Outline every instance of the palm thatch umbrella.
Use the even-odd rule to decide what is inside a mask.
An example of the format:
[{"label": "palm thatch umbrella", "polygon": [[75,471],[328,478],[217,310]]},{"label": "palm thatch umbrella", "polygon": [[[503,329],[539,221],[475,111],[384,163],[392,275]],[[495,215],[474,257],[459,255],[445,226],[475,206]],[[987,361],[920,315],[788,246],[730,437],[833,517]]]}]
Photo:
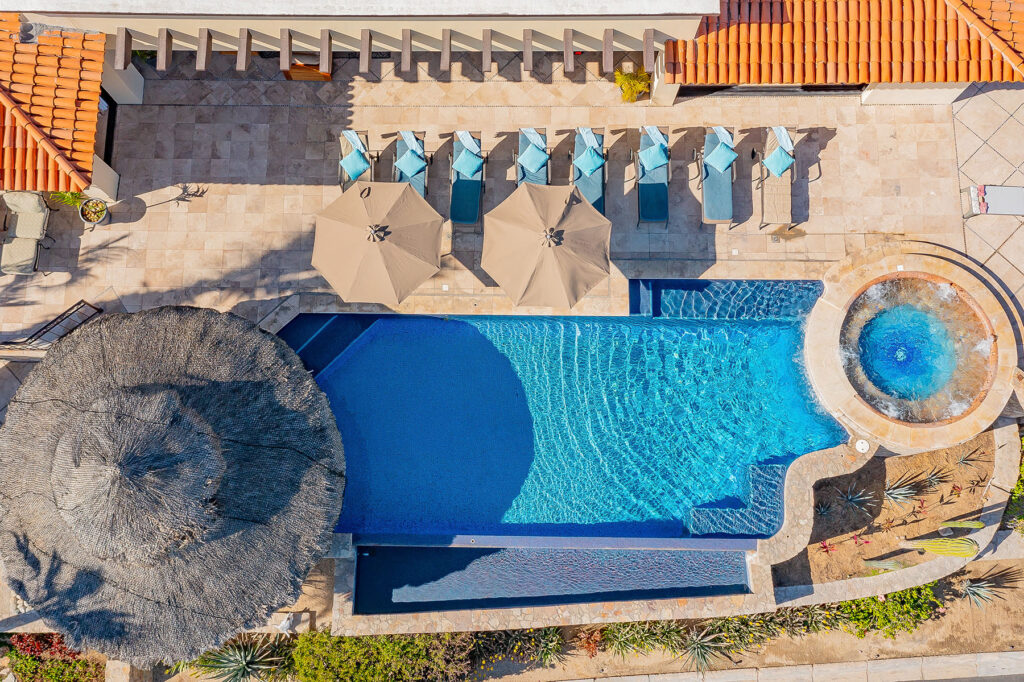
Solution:
[{"label": "palm thatch umbrella", "polygon": [[265,624],[268,614],[297,599],[304,576],[328,550],[345,483],[341,440],[327,400],[295,355],[282,341],[240,317],[200,308],[166,307],[130,314],[113,314],[90,322],[56,343],[15,394],[0,432],[0,551],[11,588],[77,648],[92,648],[140,667],[191,659],[240,631]]},{"label": "palm thatch umbrella", "polygon": [[575,186],[549,186],[523,183],[504,201],[485,216],[481,266],[504,290],[515,304],[565,308],[570,308],[591,289],[608,276],[610,269],[609,249],[611,222],[585,200]]},{"label": "palm thatch umbrella", "polygon": [[397,305],[424,282],[439,271],[443,218],[407,183],[357,181],[339,198],[323,209],[317,216],[312,264],[324,277],[345,301],[379,303]]}]

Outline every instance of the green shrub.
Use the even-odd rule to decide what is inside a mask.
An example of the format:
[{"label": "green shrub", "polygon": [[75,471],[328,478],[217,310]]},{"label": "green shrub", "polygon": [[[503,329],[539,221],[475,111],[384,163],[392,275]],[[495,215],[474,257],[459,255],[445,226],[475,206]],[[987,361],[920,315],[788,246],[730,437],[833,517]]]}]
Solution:
[{"label": "green shrub", "polygon": [[942,604],[935,595],[933,589],[935,582],[923,586],[911,588],[879,597],[871,597],[843,602],[838,605],[839,612],[846,622],[846,629],[861,638],[872,632],[879,632],[888,638],[894,638],[900,632],[913,632],[923,622],[933,617]]},{"label": "green shrub", "polygon": [[1011,492],[1003,518],[1003,525],[1024,534],[1024,461],[1022,459],[1018,480],[1014,488]]},{"label": "green shrub", "polygon": [[676,621],[639,621],[635,622],[614,623],[605,627],[601,636],[602,647],[624,658],[630,654],[645,654],[657,649],[664,649],[671,652],[680,652],[683,647],[684,630]]},{"label": "green shrub", "polygon": [[19,682],[103,682],[105,675],[105,669],[103,665],[83,659],[77,659],[39,658],[34,656],[22,654],[12,649],[8,654],[10,662],[10,668]]},{"label": "green shrub", "polygon": [[293,653],[295,678],[300,682],[363,682],[418,681],[445,682],[462,679],[470,672],[470,655],[473,638],[469,633],[451,633],[408,635],[388,635],[357,637],[333,637],[326,631],[303,633],[297,638]]},{"label": "green shrub", "polygon": [[188,670],[220,682],[249,682],[253,680],[263,681],[285,679],[289,676],[291,661],[291,641],[283,635],[244,634],[235,638],[219,648],[206,652],[193,661],[175,665],[173,671]]},{"label": "green shrub", "polygon": [[614,75],[616,85],[620,88],[623,102],[636,102],[640,96],[650,91],[651,75],[641,67],[636,72],[625,72],[617,68]]},{"label": "green shrub", "polygon": [[564,656],[565,642],[560,628],[556,627],[477,632],[473,636],[473,657],[476,665],[486,669],[501,661],[513,661],[528,665],[539,663],[543,667],[559,662]]}]

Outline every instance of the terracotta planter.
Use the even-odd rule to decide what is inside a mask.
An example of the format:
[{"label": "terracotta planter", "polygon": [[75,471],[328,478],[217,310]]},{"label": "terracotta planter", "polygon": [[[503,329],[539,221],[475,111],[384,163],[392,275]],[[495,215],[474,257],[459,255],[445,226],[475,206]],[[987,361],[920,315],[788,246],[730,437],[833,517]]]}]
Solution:
[{"label": "terracotta planter", "polygon": [[104,221],[108,215],[108,206],[103,200],[95,198],[87,198],[79,207],[79,214],[83,222],[90,226],[94,226]]}]

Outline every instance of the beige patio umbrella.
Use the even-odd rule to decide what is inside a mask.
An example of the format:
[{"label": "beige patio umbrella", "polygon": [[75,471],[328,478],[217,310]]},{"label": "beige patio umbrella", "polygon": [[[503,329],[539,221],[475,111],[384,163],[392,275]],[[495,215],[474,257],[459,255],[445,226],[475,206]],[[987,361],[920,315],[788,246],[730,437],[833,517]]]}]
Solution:
[{"label": "beige patio umbrella", "polygon": [[572,186],[549,186],[523,183],[500,205],[485,215],[483,248],[481,266],[503,289],[516,304],[566,308],[571,307],[592,288],[608,276],[611,223]]},{"label": "beige patio umbrella", "polygon": [[357,181],[338,199],[323,209],[317,216],[312,263],[344,300],[351,302],[370,302],[397,305],[421,284],[439,271],[443,218],[407,183]]}]

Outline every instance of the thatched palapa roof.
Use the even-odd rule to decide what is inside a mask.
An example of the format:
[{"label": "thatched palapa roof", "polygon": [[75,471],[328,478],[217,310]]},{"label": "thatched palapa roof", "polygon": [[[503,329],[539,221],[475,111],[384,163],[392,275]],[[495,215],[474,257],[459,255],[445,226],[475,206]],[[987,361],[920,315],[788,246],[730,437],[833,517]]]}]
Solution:
[{"label": "thatched palapa roof", "polygon": [[0,433],[0,551],[11,587],[76,648],[92,648],[140,667],[192,658],[244,629],[263,625],[270,613],[296,600],[304,577],[328,549],[344,486],[344,461],[340,437],[327,400],[295,355],[282,341],[240,317],[199,308],[169,307],[97,318],[55,344],[15,395]]}]

